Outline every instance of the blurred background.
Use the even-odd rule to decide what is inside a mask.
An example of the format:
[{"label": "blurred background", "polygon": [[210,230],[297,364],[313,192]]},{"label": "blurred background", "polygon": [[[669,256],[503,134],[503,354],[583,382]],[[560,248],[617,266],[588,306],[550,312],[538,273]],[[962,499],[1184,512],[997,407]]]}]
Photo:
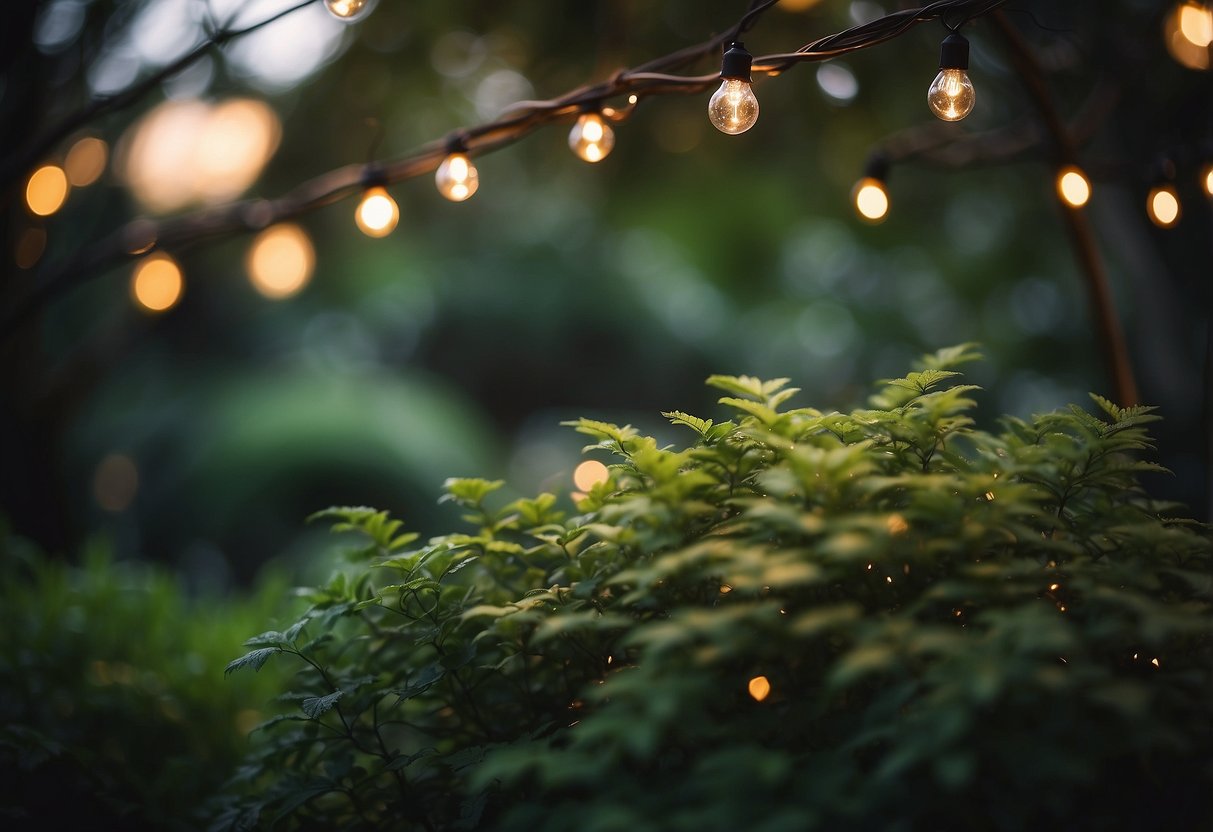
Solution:
[{"label": "blurred background", "polygon": [[[973,164],[949,150],[892,166],[887,220],[875,226],[856,218],[850,194],[870,152],[892,135],[936,123],[924,104],[945,30],[936,22],[879,47],[754,84],[763,111],[755,129],[729,138],[707,123],[704,95],[646,99],[617,131],[614,152],[593,166],[570,154],[564,125],[477,160],[481,190],[465,204],[443,200],[428,176],[390,187],[401,214],[395,233],[375,240],[357,229],[350,199],[258,236],[217,239],[146,262],[136,279],[129,262],[54,298],[33,320],[0,335],[0,515],[46,550],[67,555],[100,536],[123,557],[154,560],[180,571],[194,587],[246,585],[271,561],[305,573],[327,538],[303,519],[328,504],[369,504],[391,510],[424,535],[448,530],[456,519],[435,501],[446,476],[506,477],[515,493],[571,492],[581,441],[559,421],[583,415],[632,424],[677,442],[659,410],[717,415],[703,379],[712,372],[792,377],[800,404],[839,410],[863,404],[873,379],[901,374],[922,351],[978,340],[989,360],[972,369],[985,422],[1086,402],[1086,392],[1113,393],[1056,198],[1051,148],[1042,134]],[[722,32],[745,8],[736,0],[552,3],[381,0],[365,22],[343,24],[318,2],[209,54],[135,102],[82,126],[6,185],[2,305],[11,310],[55,264],[136,216],[168,216],[250,195],[272,197],[336,166],[401,156],[457,127],[490,120],[517,99],[545,98]],[[1150,478],[1152,490],[1209,519],[1208,318],[1213,238],[1206,166],[1213,161],[1213,84],[1208,69],[1213,17],[1200,3],[1011,2],[1006,14],[1039,56],[1062,115],[1077,119],[1093,193],[1089,208],[1145,403],[1161,406],[1160,459],[1175,475]],[[43,0],[12,5],[0,36],[0,155],[9,160],[37,133],[99,98],[118,95],[195,47],[213,20],[250,24],[295,4],[290,0]],[[967,28],[978,102],[972,117],[948,129],[989,149],[1037,118],[996,27],[984,21]],[[754,55],[782,52],[903,6],[897,2],[783,0],[745,38]],[[1147,217],[1147,195],[1161,177],[1172,177],[1183,216],[1165,229]]]}]

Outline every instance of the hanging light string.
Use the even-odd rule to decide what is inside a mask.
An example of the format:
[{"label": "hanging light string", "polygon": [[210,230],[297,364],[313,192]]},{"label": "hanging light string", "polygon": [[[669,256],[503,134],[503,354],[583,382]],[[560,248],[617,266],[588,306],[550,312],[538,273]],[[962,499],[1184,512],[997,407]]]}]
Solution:
[{"label": "hanging light string", "polygon": [[[597,109],[609,123],[625,121],[644,98],[652,96],[701,93],[719,84],[719,73],[684,77],[673,73],[719,51],[751,28],[778,0],[755,1],[737,23],[718,36],[615,74],[605,81],[580,87],[550,100],[519,102],[493,121],[461,129],[425,145],[407,157],[376,163],[376,173],[386,186],[435,172],[448,156],[452,141],[460,141],[470,159],[513,144],[551,123],[572,121],[589,106]],[[11,307],[0,328],[6,334],[64,290],[84,282],[150,248],[170,249],[177,252],[207,240],[254,231],[364,192],[367,166],[354,164],[335,169],[303,183],[277,199],[243,200],[160,221],[135,219],[108,236],[41,270],[33,291]],[[885,43],[923,23],[943,19],[950,27],[989,14],[1007,0],[938,0],[920,8],[900,11],[809,43],[795,52],[756,57],[753,62],[753,73],[774,76],[799,63],[823,60]],[[309,0],[246,29],[220,32],[199,48],[199,57],[212,46],[253,30],[315,1]],[[607,101],[627,102],[607,108]]]}]

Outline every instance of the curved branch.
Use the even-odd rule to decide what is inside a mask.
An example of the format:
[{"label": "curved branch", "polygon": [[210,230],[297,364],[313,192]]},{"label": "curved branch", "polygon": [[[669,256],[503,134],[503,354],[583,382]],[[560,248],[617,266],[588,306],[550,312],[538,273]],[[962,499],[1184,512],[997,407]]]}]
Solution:
[{"label": "curved branch", "polygon": [[[167,220],[135,219],[97,243],[56,264],[39,270],[36,288],[11,309],[0,324],[0,332],[10,334],[60,293],[88,281],[110,268],[156,248],[182,249],[209,239],[254,231],[340,200],[362,190],[371,170],[378,181],[391,185],[432,171],[441,163],[451,139],[459,138],[471,154],[480,155],[511,145],[544,126],[573,117],[582,106],[627,96],[629,103],[612,116],[620,122],[647,96],[698,94],[719,83],[718,73],[685,77],[668,73],[717,52],[723,44],[750,28],[778,0],[755,0],[742,18],[723,34],[615,74],[606,81],[579,87],[550,100],[521,102],[493,121],[455,131],[399,160],[341,167],[307,181],[278,199],[247,199]],[[773,77],[802,62],[818,61],[881,44],[922,23],[955,14],[965,20],[989,13],[1008,0],[938,0],[923,7],[897,12],[807,44],[796,52],[755,58],[754,73]]]},{"label": "curved branch", "polygon": [[0,191],[14,183],[57,145],[75,131],[106,114],[132,106],[168,79],[195,63],[215,48],[254,32],[314,3],[317,0],[302,0],[295,5],[241,29],[220,29],[182,56],[141,81],[130,86],[117,94],[93,99],[88,105],[62,119],[38,135],[26,145],[25,149],[15,154],[0,170]]}]

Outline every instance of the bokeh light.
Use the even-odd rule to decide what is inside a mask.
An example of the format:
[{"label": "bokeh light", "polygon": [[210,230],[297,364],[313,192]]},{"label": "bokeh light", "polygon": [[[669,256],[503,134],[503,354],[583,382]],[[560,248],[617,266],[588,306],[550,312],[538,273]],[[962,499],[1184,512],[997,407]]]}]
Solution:
[{"label": "bokeh light", "polygon": [[1154,188],[1150,193],[1147,200],[1147,212],[1152,222],[1161,228],[1169,228],[1177,224],[1181,216],[1181,208],[1177,192],[1171,184],[1165,184]]},{"label": "bokeh light", "polygon": [[251,283],[260,294],[271,299],[283,299],[298,293],[311,278],[315,263],[315,252],[310,238],[304,229],[293,223],[282,223],[263,230],[252,242],[246,260],[246,267]]},{"label": "bokeh light", "polygon": [[180,267],[171,257],[163,253],[157,253],[142,259],[136,266],[132,274],[131,287],[132,297],[139,306],[148,311],[156,313],[166,311],[178,303],[183,293],[184,283]]},{"label": "bokeh light", "polygon": [[366,235],[375,238],[385,237],[396,228],[399,218],[399,209],[397,203],[383,187],[375,187],[367,190],[355,213],[355,221],[358,228]]},{"label": "bokeh light", "polygon": [[1213,162],[1203,168],[1201,176],[1201,183],[1205,193],[1208,196],[1213,197]]},{"label": "bokeh light", "polygon": [[26,190],[26,203],[30,212],[36,216],[45,217],[53,215],[62,207],[68,195],[69,189],[68,179],[63,169],[53,163],[37,168],[27,181]]},{"label": "bokeh light", "polygon": [[470,198],[478,188],[478,171],[465,153],[453,153],[444,160],[436,171],[436,185],[440,193],[449,200],[459,202]]},{"label": "bokeh light", "polygon": [[75,187],[85,187],[94,183],[103,174],[108,158],[108,145],[102,139],[94,137],[84,137],[72,145],[65,157],[64,169],[69,183]]},{"label": "bokeh light", "polygon": [[1193,2],[1184,2],[1177,5],[1164,19],[1164,42],[1173,59],[1187,68],[1200,71],[1209,70],[1211,61],[1210,46],[1213,42],[1213,13],[1207,5]]},{"label": "bokeh light", "polygon": [[760,702],[767,698],[771,691],[771,685],[768,678],[760,675],[750,679],[748,683],[748,691],[750,696],[756,701]]},{"label": "bokeh light", "polygon": [[116,513],[123,511],[129,507],[137,493],[139,479],[137,466],[129,456],[117,453],[111,453],[104,457],[97,466],[93,479],[93,491],[96,502],[105,511]]},{"label": "bokeh light", "polygon": [[1082,171],[1076,167],[1067,167],[1060,172],[1057,179],[1057,191],[1062,200],[1072,207],[1083,207],[1088,201],[1091,194],[1090,182]]},{"label": "bokeh light", "polygon": [[366,16],[373,8],[376,0],[324,0],[325,7],[333,16],[347,22],[353,22]]},{"label": "bokeh light", "polygon": [[47,235],[44,229],[40,227],[28,227],[18,237],[14,252],[14,261],[17,267],[24,270],[33,268],[40,260],[45,250],[47,241]]},{"label": "bokeh light", "polygon": [[596,460],[586,460],[578,465],[574,471],[573,478],[575,487],[583,492],[590,492],[595,485],[605,482],[609,479],[609,471],[604,464]]},{"label": "bokeh light", "polygon": [[856,209],[861,218],[873,223],[880,223],[886,218],[890,204],[887,192],[883,182],[873,177],[865,177],[856,184],[853,193],[853,200]]},{"label": "bokeh light", "polygon": [[118,173],[140,203],[152,212],[167,213],[196,203],[215,204],[236,198],[253,184],[279,145],[281,129],[277,116],[266,103],[250,99],[236,99],[214,105],[195,100],[170,101],[160,105],[138,122],[124,137],[119,153]]}]

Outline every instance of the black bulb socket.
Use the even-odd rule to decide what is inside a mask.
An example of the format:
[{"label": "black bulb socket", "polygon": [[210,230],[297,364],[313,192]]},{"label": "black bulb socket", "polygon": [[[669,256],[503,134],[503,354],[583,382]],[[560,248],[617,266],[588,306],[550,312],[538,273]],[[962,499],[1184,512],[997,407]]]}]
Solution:
[{"label": "black bulb socket", "polygon": [[743,43],[735,40],[724,53],[720,75],[721,79],[734,79],[751,83],[751,72],[753,57],[745,48]]},{"label": "black bulb socket", "polygon": [[943,69],[954,69],[967,70],[969,66],[969,41],[959,33],[953,32],[942,41],[939,68]]},{"label": "black bulb socket", "polygon": [[385,172],[380,164],[373,162],[364,166],[361,178],[361,183],[364,190],[368,190],[377,187],[386,187],[388,183],[387,177]]},{"label": "black bulb socket", "polygon": [[884,183],[888,180],[890,169],[890,159],[884,152],[873,153],[868,159],[863,170],[863,177],[874,179]]}]

